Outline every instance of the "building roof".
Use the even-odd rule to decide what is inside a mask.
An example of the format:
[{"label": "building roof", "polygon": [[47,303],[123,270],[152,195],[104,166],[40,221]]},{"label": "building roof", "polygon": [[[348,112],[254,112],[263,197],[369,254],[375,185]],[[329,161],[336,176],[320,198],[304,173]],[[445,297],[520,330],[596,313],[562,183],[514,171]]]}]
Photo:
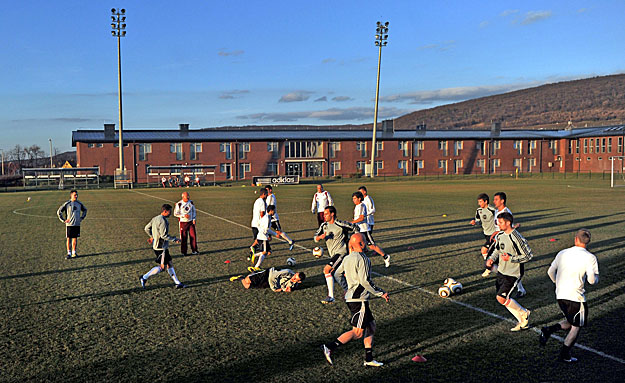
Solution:
[{"label": "building roof", "polygon": [[[242,129],[234,127],[196,130],[124,130],[123,138],[124,142],[133,143],[174,142],[230,142],[303,140],[340,141],[367,141],[371,139],[372,133],[370,129],[354,129],[346,130],[323,127],[317,127],[309,129],[277,128]],[[490,130],[414,130],[378,131],[376,135],[377,139],[393,141],[408,140],[467,140],[556,139],[571,139],[601,136],[621,136],[625,134],[625,125],[614,125],[616,126],[591,127],[555,130],[502,130],[498,133]],[[118,142],[117,131],[107,136],[103,130],[78,130],[72,132],[72,145],[76,146],[76,142],[91,143],[113,143]]]}]

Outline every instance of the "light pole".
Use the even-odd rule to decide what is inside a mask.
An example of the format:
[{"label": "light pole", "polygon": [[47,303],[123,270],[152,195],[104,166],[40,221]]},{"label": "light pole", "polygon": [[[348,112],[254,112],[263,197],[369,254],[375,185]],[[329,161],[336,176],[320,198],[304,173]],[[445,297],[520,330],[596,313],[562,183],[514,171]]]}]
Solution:
[{"label": "light pole", "polygon": [[112,30],[111,32],[112,36],[117,38],[118,58],[118,84],[119,118],[119,138],[118,142],[119,148],[119,171],[122,175],[125,168],[124,164],[123,145],[123,139],[122,132],[123,128],[122,101],[122,88],[121,65],[121,37],[126,36],[125,26],[126,28],[125,19],[126,21],[125,13],[125,9],[120,9],[119,11],[114,8],[111,10],[112,14],[111,18],[112,22],[111,24]]},{"label": "light pole", "polygon": [[53,168],[53,157],[52,146],[52,142],[51,138],[49,138],[50,150],[50,167]]},{"label": "light pole", "polygon": [[380,77],[381,57],[382,47],[387,45],[388,32],[388,28],[389,22],[383,23],[379,21],[377,23],[375,39],[375,44],[379,49],[377,76],[376,95],[375,100],[374,119],[373,128],[372,147],[371,160],[370,177],[373,178],[375,171],[376,136],[377,125],[378,107],[379,91]]}]

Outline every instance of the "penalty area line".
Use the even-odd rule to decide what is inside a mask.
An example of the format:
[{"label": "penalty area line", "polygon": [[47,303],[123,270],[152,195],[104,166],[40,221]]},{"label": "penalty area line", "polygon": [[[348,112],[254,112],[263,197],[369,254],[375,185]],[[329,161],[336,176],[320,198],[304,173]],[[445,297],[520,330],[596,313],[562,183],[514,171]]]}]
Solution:
[{"label": "penalty area line", "polygon": [[[444,300],[483,314],[506,322],[517,323],[517,322],[473,305],[450,298]],[[371,270],[371,274],[387,279],[396,283],[419,291],[426,294],[434,296],[438,296],[438,294],[420,287],[393,277],[388,276]],[[577,343],[576,342],[575,347],[595,354],[607,359],[623,364],[625,364],[625,360],[584,345]],[[212,217],[249,230],[249,227],[244,225],[210,213],[200,210],[196,208],[197,211]],[[133,192],[168,202],[173,202],[170,200],[145,193],[133,190]],[[551,337],[564,344],[564,338],[556,335],[551,335]],[[309,249],[296,243],[295,246],[304,250],[311,251],[311,249]],[[531,330],[538,334],[541,332],[539,328],[531,327]]]}]

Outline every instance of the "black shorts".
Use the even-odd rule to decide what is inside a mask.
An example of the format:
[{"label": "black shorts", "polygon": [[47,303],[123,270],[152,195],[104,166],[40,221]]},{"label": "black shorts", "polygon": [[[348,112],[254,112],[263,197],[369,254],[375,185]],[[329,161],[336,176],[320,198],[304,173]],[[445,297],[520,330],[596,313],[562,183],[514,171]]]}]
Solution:
[{"label": "black shorts", "polygon": [[165,253],[164,261],[162,264],[168,265],[172,260],[168,249],[163,249],[165,250],[153,250],[155,255],[156,255],[155,261],[157,264],[161,264],[161,260],[163,252]]},{"label": "black shorts", "polygon": [[279,222],[279,220],[276,220],[271,222],[271,226],[275,231],[279,231],[282,232],[281,226]]},{"label": "black shorts", "polygon": [[366,302],[347,302],[347,305],[351,312],[350,324],[354,327],[364,329],[370,327],[370,325],[374,323],[374,318],[371,311],[369,307],[369,302],[365,301]]},{"label": "black shorts", "polygon": [[258,251],[267,253],[271,252],[271,248],[269,242],[269,240],[258,240],[259,244],[258,245],[260,250]]},{"label": "black shorts", "polygon": [[332,256],[327,264],[334,268],[337,268],[341,263],[343,259],[347,254],[340,254],[340,253]]},{"label": "black shorts", "polygon": [[66,226],[66,237],[69,238],[76,238],[80,237],[80,226]]},{"label": "black shorts", "polygon": [[489,248],[494,241],[491,241],[491,235],[484,234],[485,241],[483,245],[481,246],[488,248]]},{"label": "black shorts", "polygon": [[248,276],[250,280],[250,288],[268,288],[269,286],[269,280],[268,282],[269,274],[269,269],[261,271],[252,273],[248,275]]},{"label": "black shorts", "polygon": [[369,232],[371,233],[373,232],[374,226],[375,225],[371,224],[369,226]]},{"label": "black shorts", "polygon": [[375,243],[372,236],[371,231],[366,231],[368,232],[363,232],[359,233],[362,234],[364,236],[365,240],[367,246],[374,245],[375,245]]},{"label": "black shorts", "polygon": [[588,310],[586,302],[578,302],[567,300],[562,299],[558,299],[557,301],[560,308],[567,320],[571,325],[579,327],[583,327],[587,325],[587,316]]},{"label": "black shorts", "polygon": [[497,295],[502,297],[508,299],[511,291],[515,289],[520,279],[516,277],[504,275],[498,272],[496,278],[496,283]]},{"label": "black shorts", "polygon": [[257,237],[257,236],[259,232],[258,228],[254,227],[252,227],[252,229],[254,241],[256,241]]}]

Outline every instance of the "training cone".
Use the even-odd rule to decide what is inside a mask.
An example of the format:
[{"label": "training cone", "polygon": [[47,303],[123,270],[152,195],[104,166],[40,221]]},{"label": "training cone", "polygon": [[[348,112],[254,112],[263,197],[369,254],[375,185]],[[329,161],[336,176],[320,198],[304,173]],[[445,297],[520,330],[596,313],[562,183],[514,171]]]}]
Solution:
[{"label": "training cone", "polygon": [[232,262],[229,260],[225,260],[224,262],[225,264],[229,264]]},{"label": "training cone", "polygon": [[555,238],[551,238],[550,240],[549,238],[549,242],[554,242],[557,240]]},{"label": "training cone", "polygon": [[413,360],[411,361],[416,362],[426,362],[427,360],[426,358],[420,355],[417,355],[411,359]]}]

